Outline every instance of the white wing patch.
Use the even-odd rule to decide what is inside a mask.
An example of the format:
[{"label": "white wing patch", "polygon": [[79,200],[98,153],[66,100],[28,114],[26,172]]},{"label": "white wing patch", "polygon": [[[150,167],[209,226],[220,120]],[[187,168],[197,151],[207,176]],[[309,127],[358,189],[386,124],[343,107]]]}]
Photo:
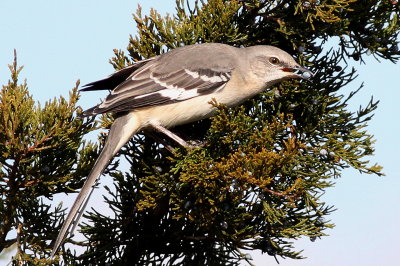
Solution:
[{"label": "white wing patch", "polygon": [[194,79],[199,78],[199,74],[196,72],[191,71],[187,69],[184,69],[187,74],[194,78]]},{"label": "white wing patch", "polygon": [[173,90],[165,89],[167,90],[163,90],[159,91],[160,95],[164,97],[167,97],[172,99],[181,100],[190,98],[195,97],[199,94],[197,90],[187,90],[183,89]]},{"label": "white wing patch", "polygon": [[170,84],[172,85],[169,85],[166,83],[162,81],[156,77],[155,78],[152,72],[149,77],[156,83],[165,88],[169,90],[178,90],[182,89],[177,86]]},{"label": "white wing patch", "polygon": [[[156,93],[159,93],[162,97],[166,97],[172,99],[180,100],[194,97],[198,95],[198,91],[194,89],[190,90],[186,90],[175,85],[169,85],[166,83],[161,81],[157,78],[153,76],[153,73],[151,73],[150,78],[156,83],[165,88],[165,89],[159,91]],[[135,97],[138,98],[140,97]]]},{"label": "white wing patch", "polygon": [[204,81],[207,82],[217,83],[218,82],[227,81],[227,78],[224,76],[223,75],[219,76],[214,76],[210,77],[205,75],[199,75],[199,73],[185,69],[185,72],[192,77],[196,79],[197,78],[199,78]]}]

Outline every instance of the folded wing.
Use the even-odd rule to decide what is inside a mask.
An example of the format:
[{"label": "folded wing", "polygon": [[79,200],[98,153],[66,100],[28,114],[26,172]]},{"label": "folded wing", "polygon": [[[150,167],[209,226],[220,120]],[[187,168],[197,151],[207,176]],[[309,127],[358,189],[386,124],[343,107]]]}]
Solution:
[{"label": "folded wing", "polygon": [[[131,74],[127,77],[128,70],[124,73],[115,72],[118,78],[124,77],[125,79],[113,88],[111,92],[102,103],[85,111],[83,115],[87,116],[109,112],[121,112],[130,111],[139,108],[168,104],[215,92],[223,88],[228,81],[230,80],[234,64],[228,60],[222,60],[224,64],[219,64],[216,69],[206,58],[204,64],[198,64],[185,57],[185,53],[179,53],[178,49],[178,53],[169,56],[176,56],[172,65],[170,58],[166,59],[162,56],[147,60],[141,65],[135,68],[131,66]],[[97,90],[98,85],[112,83],[106,79],[91,83],[83,90]],[[118,80],[112,74],[109,79]],[[168,59],[169,65],[165,63]]]}]

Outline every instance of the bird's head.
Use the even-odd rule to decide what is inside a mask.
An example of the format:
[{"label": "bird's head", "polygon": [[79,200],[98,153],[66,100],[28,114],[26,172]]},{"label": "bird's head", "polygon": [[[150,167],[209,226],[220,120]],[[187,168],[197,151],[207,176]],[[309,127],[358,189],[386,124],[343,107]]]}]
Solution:
[{"label": "bird's head", "polygon": [[266,82],[268,86],[270,86],[280,81],[292,78],[299,78],[309,80],[314,74],[314,73],[298,64],[291,55],[284,51],[276,47],[272,46],[258,46],[248,47],[248,57],[250,66],[252,69],[254,74]]}]

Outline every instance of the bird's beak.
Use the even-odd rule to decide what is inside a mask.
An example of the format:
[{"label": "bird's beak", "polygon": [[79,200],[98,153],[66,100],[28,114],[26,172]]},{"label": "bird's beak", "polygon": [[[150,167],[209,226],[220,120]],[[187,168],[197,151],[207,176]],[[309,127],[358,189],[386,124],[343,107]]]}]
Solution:
[{"label": "bird's beak", "polygon": [[282,68],[283,71],[293,73],[293,77],[296,78],[300,78],[308,80],[310,80],[315,74],[311,71],[299,65],[294,66],[296,67],[290,67]]}]

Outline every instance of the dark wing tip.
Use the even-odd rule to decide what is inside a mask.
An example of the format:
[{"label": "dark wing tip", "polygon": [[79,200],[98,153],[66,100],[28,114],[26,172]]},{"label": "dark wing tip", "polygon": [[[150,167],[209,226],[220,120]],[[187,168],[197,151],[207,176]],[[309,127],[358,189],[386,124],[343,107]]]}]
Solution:
[{"label": "dark wing tip", "polygon": [[82,86],[79,90],[80,91],[88,91],[99,90],[103,90],[103,88],[96,87],[95,84],[97,82],[93,82],[86,84]]},{"label": "dark wing tip", "polygon": [[86,91],[107,90],[112,90],[127,79],[130,75],[144,66],[149,62],[155,59],[155,57],[136,62],[122,69],[117,71],[105,78],[83,85],[80,91]]}]

